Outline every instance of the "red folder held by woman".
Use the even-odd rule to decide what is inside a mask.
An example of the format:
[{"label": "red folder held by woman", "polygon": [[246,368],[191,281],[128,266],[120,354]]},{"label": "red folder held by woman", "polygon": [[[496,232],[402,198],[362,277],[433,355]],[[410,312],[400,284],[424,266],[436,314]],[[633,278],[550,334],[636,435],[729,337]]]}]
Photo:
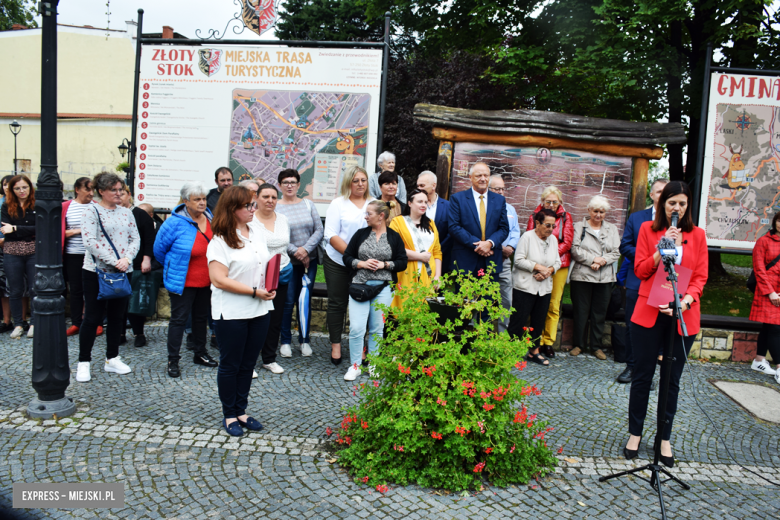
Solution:
[{"label": "red folder held by woman", "polygon": [[279,284],[279,280],[281,256],[280,254],[274,254],[268,262],[265,275],[265,290],[268,292],[272,292],[277,290]]}]

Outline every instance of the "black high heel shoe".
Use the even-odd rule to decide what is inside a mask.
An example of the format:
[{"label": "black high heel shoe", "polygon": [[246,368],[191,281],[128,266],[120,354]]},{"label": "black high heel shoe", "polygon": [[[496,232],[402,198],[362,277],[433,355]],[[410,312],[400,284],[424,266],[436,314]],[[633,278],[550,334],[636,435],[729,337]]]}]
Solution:
[{"label": "black high heel shoe", "polygon": [[[636,450],[630,450],[626,447],[623,448],[623,452],[625,457],[627,460],[631,460],[637,457],[638,456],[639,446],[638,446]],[[640,439],[639,443],[641,444],[641,436]]]},{"label": "black high heel shoe", "polygon": [[338,358],[334,358],[331,354],[330,359],[331,363],[335,366],[337,366],[340,364],[341,364],[343,357],[343,353],[342,356]]},{"label": "black high heel shoe", "polygon": [[[667,457],[659,453],[659,459],[662,464],[669,468],[673,468],[674,464],[674,455]],[[656,435],[654,445],[654,451],[660,441]]]}]

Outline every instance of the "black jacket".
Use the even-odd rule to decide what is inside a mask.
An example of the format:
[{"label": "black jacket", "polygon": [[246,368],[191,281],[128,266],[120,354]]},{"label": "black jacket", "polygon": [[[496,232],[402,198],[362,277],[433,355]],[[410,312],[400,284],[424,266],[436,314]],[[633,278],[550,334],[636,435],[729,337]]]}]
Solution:
[{"label": "black jacket", "polygon": [[155,269],[155,264],[159,265],[155,258],[153,249],[156,236],[156,232],[153,219],[149,216],[147,212],[137,207],[133,207],[132,212],[136,222],[140,237],[140,247],[138,253],[133,261],[133,270],[140,272],[144,255],[151,257],[152,269]]},{"label": "black jacket", "polygon": [[208,192],[207,197],[207,206],[209,210],[213,213],[216,206],[221,195],[221,193],[218,188],[213,188]]},{"label": "black jacket", "polygon": [[[392,251],[392,259],[395,268],[391,271],[393,282],[397,283],[397,272],[401,272],[407,269],[408,258],[406,254],[406,250],[400,234],[388,227],[387,230],[387,239]],[[353,260],[359,260],[358,252],[360,246],[369,236],[373,231],[370,227],[366,227],[359,230],[354,234],[343,254],[343,260],[344,264],[347,268],[352,269]],[[356,275],[356,270],[353,270],[352,276]]]},{"label": "black jacket", "polygon": [[5,235],[5,242],[34,242],[36,229],[35,226],[35,208],[30,208],[25,211],[23,216],[18,218],[10,216],[8,209],[7,203],[3,202],[0,212],[0,221],[11,225],[16,226],[16,231],[12,233]]}]

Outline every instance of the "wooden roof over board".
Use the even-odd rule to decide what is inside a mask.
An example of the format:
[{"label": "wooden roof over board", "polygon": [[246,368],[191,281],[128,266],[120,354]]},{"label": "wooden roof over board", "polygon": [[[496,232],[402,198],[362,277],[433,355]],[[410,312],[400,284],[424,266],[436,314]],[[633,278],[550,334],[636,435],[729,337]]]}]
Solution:
[{"label": "wooden roof over board", "polygon": [[647,123],[579,116],[559,113],[531,110],[468,110],[428,104],[417,104],[414,109],[414,116],[417,120],[433,124],[439,127],[500,134],[527,134],[584,141],[640,146],[671,144],[685,144],[687,140],[683,125],[679,123]]}]

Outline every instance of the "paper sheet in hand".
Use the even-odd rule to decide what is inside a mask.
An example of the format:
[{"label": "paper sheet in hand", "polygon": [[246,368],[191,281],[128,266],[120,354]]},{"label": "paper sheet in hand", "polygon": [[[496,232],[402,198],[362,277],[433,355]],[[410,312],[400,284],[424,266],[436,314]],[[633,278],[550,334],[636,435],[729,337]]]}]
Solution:
[{"label": "paper sheet in hand", "polygon": [[[664,269],[663,264],[659,264],[656,274],[654,275],[651,292],[648,298],[647,304],[656,308],[660,305],[669,304],[674,301],[674,295],[671,283],[667,279],[668,274]],[[692,270],[681,265],[675,265],[675,271],[677,274],[677,288],[679,294],[685,295],[692,274]]]}]

